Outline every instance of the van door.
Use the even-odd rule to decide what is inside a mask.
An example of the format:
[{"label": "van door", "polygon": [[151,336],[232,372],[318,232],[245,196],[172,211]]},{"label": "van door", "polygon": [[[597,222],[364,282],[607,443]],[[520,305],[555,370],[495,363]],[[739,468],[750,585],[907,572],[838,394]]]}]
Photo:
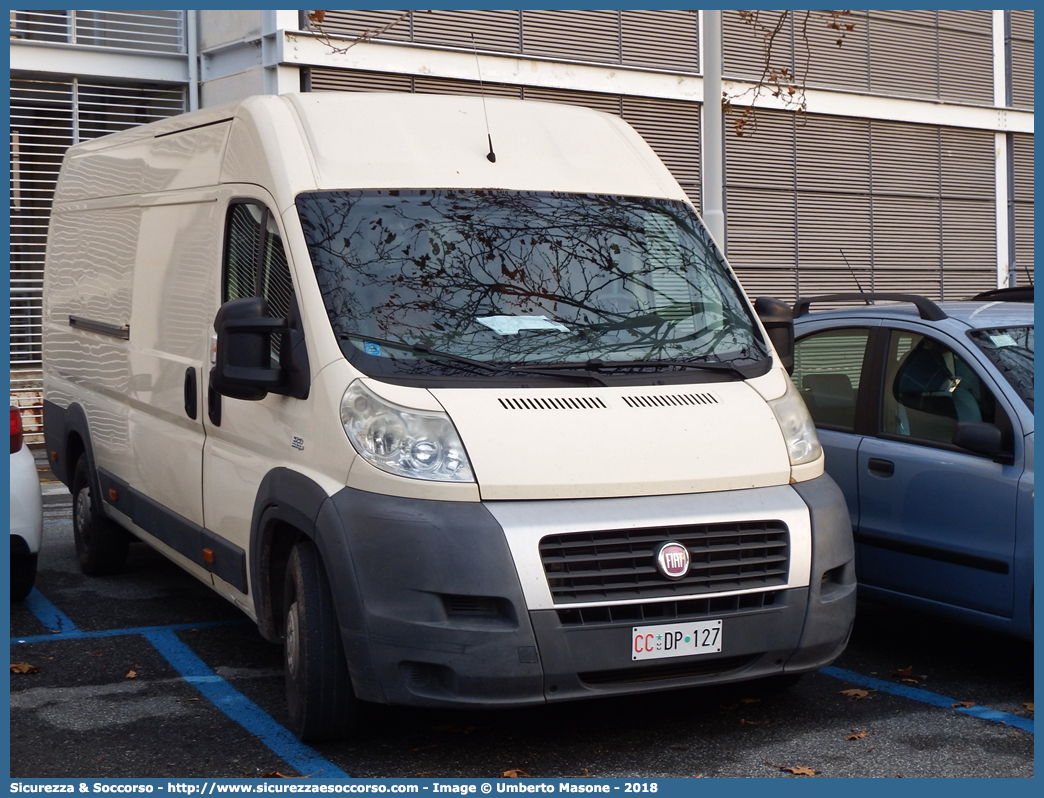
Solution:
[{"label": "van door", "polygon": [[[203,502],[209,548],[216,588],[252,615],[254,606],[248,600],[247,557],[254,504],[262,479],[273,467],[284,465],[292,444],[294,426],[289,419],[305,412],[301,399],[272,394],[257,402],[223,397],[209,387],[209,367],[205,378],[207,398],[204,411],[207,436],[203,454]],[[272,197],[255,185],[229,186],[221,203],[225,219],[220,292],[220,303],[257,295],[266,299],[272,317],[287,317],[294,288],[281,225]],[[218,304],[214,305],[208,325],[212,343],[216,340],[213,325]]]},{"label": "van door", "polygon": [[202,401],[209,356],[208,319],[212,319],[218,289],[216,270],[220,239],[217,193],[214,189],[200,189],[143,197],[133,284],[134,298],[130,326],[128,406],[127,415],[129,451],[124,472],[110,475],[99,462],[99,478],[106,499],[139,527],[190,561],[180,563],[206,582],[211,582],[203,557],[203,525],[202,458],[205,433]]}]

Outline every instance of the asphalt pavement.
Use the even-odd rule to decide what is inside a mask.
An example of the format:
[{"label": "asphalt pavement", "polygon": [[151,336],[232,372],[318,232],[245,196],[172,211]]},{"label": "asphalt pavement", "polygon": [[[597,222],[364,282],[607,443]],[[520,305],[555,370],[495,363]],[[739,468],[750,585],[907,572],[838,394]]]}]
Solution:
[{"label": "asphalt pavement", "polygon": [[280,648],[264,641],[244,615],[212,591],[144,545],[135,544],[125,573],[92,579],[80,573],[73,548],[69,492],[45,472],[45,535],[36,592],[11,610],[11,777],[214,777],[311,776],[415,778],[496,778],[504,774],[538,778],[845,777],[1033,777],[1033,645],[861,601],[853,640],[838,662],[782,692],[745,685],[485,712],[368,706],[365,734],[348,742],[309,747],[287,735]]}]

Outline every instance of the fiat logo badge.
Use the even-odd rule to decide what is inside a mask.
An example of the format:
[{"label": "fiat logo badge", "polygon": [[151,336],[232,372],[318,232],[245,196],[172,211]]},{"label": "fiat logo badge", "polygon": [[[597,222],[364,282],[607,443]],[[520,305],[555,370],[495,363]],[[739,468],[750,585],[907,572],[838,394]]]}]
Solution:
[{"label": "fiat logo badge", "polygon": [[669,541],[660,547],[656,555],[656,563],[660,572],[669,579],[680,579],[688,573],[690,565],[690,559],[688,549],[680,543]]}]

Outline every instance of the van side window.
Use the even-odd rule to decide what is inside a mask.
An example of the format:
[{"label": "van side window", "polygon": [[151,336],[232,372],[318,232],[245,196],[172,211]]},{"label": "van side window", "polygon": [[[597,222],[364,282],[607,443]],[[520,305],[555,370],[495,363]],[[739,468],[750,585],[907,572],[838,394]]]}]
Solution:
[{"label": "van side window", "polygon": [[267,302],[273,318],[288,316],[292,285],[286,256],[277,224],[267,207],[253,202],[235,202],[230,206],[227,219],[223,292],[223,301],[261,295]]},{"label": "van side window", "polygon": [[849,431],[854,427],[857,394],[869,332],[866,327],[825,331],[802,338],[795,344],[795,363],[792,379],[800,392],[817,426],[824,426]]}]

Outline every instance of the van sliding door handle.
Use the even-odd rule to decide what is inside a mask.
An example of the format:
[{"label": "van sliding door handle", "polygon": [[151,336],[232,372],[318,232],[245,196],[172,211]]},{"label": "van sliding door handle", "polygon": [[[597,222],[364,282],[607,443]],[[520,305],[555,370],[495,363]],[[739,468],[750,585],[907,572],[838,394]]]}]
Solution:
[{"label": "van sliding door handle", "polygon": [[894,462],[876,458],[870,458],[868,462],[868,468],[870,472],[883,477],[891,477],[894,473]]},{"label": "van sliding door handle", "polygon": [[189,418],[196,420],[198,411],[197,406],[197,385],[196,368],[190,367],[186,370],[184,382],[184,403],[185,411]]}]

